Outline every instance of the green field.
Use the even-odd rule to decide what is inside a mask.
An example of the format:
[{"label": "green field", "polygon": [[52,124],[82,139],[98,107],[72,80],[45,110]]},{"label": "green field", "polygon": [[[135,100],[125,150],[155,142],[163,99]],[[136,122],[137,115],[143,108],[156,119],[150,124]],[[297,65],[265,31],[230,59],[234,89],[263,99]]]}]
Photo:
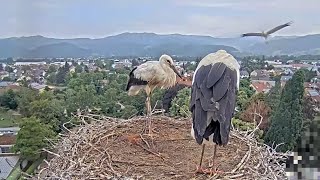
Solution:
[{"label": "green field", "polygon": [[18,115],[14,115],[14,112],[13,111],[9,111],[1,109],[0,110],[0,128],[11,127],[18,126],[19,115],[18,117]]}]

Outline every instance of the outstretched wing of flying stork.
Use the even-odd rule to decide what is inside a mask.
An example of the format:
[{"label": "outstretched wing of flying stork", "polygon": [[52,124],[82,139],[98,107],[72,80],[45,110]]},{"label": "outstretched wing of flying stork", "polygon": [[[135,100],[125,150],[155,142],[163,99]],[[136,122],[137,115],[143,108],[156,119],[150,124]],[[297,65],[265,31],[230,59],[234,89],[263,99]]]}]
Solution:
[{"label": "outstretched wing of flying stork", "polygon": [[291,25],[292,24],[292,20],[291,22],[286,23],[278,26],[266,32],[268,35],[269,35],[283,28]]},{"label": "outstretched wing of flying stork", "polygon": [[263,33],[245,33],[241,35],[243,36],[241,37],[252,36],[262,36],[263,38]]}]

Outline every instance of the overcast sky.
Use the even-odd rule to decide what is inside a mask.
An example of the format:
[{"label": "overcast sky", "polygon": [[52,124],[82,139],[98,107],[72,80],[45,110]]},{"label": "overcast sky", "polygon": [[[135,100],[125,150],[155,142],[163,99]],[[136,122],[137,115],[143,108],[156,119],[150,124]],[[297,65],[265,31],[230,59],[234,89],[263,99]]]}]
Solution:
[{"label": "overcast sky", "polygon": [[218,37],[239,37],[241,33],[267,30],[273,27],[286,22],[293,21],[292,26],[279,31],[274,35],[300,35],[320,33],[320,0],[0,0],[0,37],[39,35],[62,38],[88,37],[93,38],[103,37],[124,32],[152,32],[162,34],[172,33],[189,34],[208,35]]}]

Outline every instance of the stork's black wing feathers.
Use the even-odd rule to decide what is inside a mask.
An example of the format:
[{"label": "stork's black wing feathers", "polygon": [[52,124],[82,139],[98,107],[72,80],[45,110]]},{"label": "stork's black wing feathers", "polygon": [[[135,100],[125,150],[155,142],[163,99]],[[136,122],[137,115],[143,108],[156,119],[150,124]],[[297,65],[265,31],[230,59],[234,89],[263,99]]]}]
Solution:
[{"label": "stork's black wing feathers", "polygon": [[131,86],[138,85],[147,85],[148,83],[149,82],[136,78],[135,79],[134,72],[137,68],[136,66],[135,68],[133,68],[131,72],[129,74],[129,79],[126,87],[126,91],[128,91],[129,90]]},{"label": "stork's black wing feathers", "polygon": [[241,35],[242,37],[251,36],[262,36],[263,38],[263,34],[261,33],[245,33]]},{"label": "stork's black wing feathers", "polygon": [[197,71],[195,75],[194,81],[192,87],[192,94],[190,104],[190,109],[192,113],[193,124],[194,134],[196,140],[199,145],[213,133],[213,141],[220,145],[224,145],[228,143],[231,120],[234,112],[236,98],[237,76],[237,72],[233,70],[228,67],[223,63],[216,63],[205,66],[200,67]]},{"label": "stork's black wing feathers", "polygon": [[268,31],[267,34],[271,34],[283,28],[291,25],[292,23],[293,22],[290,22],[283,24],[276,27]]},{"label": "stork's black wing feathers", "polygon": [[208,77],[213,77],[208,81],[207,82],[207,88],[209,88],[213,86],[215,84],[216,84],[219,79],[220,79],[226,68],[226,66],[221,63],[214,65],[215,68],[211,68],[210,73],[209,71]]}]

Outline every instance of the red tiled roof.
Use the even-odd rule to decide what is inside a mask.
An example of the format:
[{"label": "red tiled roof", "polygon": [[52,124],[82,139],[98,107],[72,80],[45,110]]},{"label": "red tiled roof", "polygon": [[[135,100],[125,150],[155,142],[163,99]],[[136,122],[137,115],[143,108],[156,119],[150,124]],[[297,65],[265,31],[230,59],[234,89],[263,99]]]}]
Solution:
[{"label": "red tiled roof", "polygon": [[177,76],[177,84],[182,84],[186,85],[190,87],[192,86],[192,78],[190,77],[184,77],[184,80],[183,80]]},{"label": "red tiled roof", "polygon": [[266,92],[264,91],[272,88],[272,85],[267,82],[263,83],[265,82],[252,82],[252,85],[257,92],[259,93]]},{"label": "red tiled roof", "polygon": [[320,96],[311,96],[312,100],[314,100],[316,102],[320,102]]},{"label": "red tiled roof", "polygon": [[312,87],[312,83],[308,82],[305,82],[304,84],[304,88],[308,88]]},{"label": "red tiled roof", "polygon": [[4,135],[0,136],[0,145],[11,145],[15,144],[16,140],[16,136],[12,135]]}]

